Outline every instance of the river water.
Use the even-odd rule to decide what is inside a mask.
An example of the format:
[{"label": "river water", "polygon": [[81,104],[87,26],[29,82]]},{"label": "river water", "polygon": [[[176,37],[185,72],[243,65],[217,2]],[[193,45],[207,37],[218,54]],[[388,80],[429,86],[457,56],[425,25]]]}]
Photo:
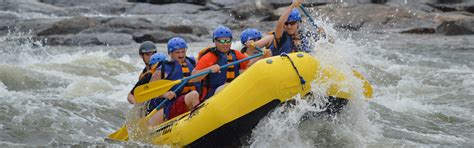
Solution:
[{"label": "river water", "polygon": [[[278,108],[258,124],[246,145],[252,147],[304,147],[327,146],[347,147],[416,146],[450,146],[469,147],[474,145],[474,41],[474,36],[410,35],[385,33],[353,32],[338,31],[327,29],[336,41],[333,45],[325,40],[316,43],[316,50],[312,54],[321,60],[323,64],[329,64],[341,69],[355,69],[363,73],[372,84],[375,92],[373,99],[365,101],[361,94],[355,95],[345,111],[334,117],[301,119],[305,112],[318,110],[311,103],[296,96],[297,102],[295,107],[282,113],[283,108]],[[120,128],[125,119],[124,115],[131,107],[125,97],[136,81],[143,65],[136,52],[138,44],[123,46],[97,46],[85,47],[45,46],[31,40],[31,34],[13,31],[8,35],[0,37],[0,143],[1,147],[22,146],[101,146],[146,145],[138,142],[120,143],[104,141],[104,137]],[[196,51],[211,44],[207,43],[190,43],[188,54],[195,55]],[[323,27],[331,28],[331,23],[321,23]],[[160,50],[164,52],[165,44],[158,44]],[[320,91],[315,85],[314,92]]]}]

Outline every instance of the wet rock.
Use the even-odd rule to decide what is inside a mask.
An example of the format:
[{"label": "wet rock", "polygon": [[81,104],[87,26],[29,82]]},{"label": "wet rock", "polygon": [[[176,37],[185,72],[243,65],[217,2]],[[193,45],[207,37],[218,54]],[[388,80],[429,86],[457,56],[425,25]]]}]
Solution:
[{"label": "wet rock", "polygon": [[436,17],[436,21],[440,23],[439,24],[436,28],[436,33],[440,34],[449,35],[461,35],[474,34],[474,16],[469,16],[457,14],[452,14],[450,15],[444,14]]},{"label": "wet rock", "polygon": [[273,7],[270,6],[270,5],[263,3],[245,2],[247,3],[242,3],[231,7],[231,12],[236,19],[241,19],[239,20],[247,19],[253,16],[264,16],[271,17],[271,15],[273,11]]},{"label": "wet rock", "polygon": [[82,14],[98,14],[119,15],[125,13],[128,9],[132,8],[135,4],[126,2],[126,0],[99,0],[101,1],[93,0],[72,0],[74,1],[66,0],[42,0],[42,2],[46,4],[50,4],[61,8],[68,12],[66,13],[71,16],[74,16]]},{"label": "wet rock", "polygon": [[97,12],[101,14],[115,15],[119,15],[124,14],[130,9],[136,5],[137,4],[129,3],[116,3],[110,4],[105,3],[101,4],[98,4],[90,6],[84,6],[90,8]]},{"label": "wet rock", "polygon": [[41,36],[35,37],[32,39],[41,41],[44,45],[54,45],[75,46],[81,46],[102,45],[127,45],[132,43],[132,36],[128,34],[113,33],[91,34],[85,34],[79,33],[81,34],[67,35],[61,35]]},{"label": "wet rock", "polygon": [[[275,8],[286,7],[290,5],[291,5],[292,1],[290,0],[259,0],[263,3],[267,3]],[[337,3],[341,1],[327,0],[306,0],[302,3],[306,6],[315,6],[327,4],[332,3]],[[369,0],[344,0],[345,3],[368,3],[371,1]]]},{"label": "wet rock", "polygon": [[78,16],[80,17],[75,17],[73,18],[60,21],[49,27],[37,33],[38,36],[58,35],[65,34],[75,34],[80,32],[90,27],[94,27],[94,26],[98,25],[99,21],[93,18],[84,17],[82,16]]},{"label": "wet rock", "polygon": [[55,23],[61,20],[57,19],[52,19],[34,18],[36,19],[20,20],[4,21],[0,22],[1,27],[0,28],[5,28],[5,30],[1,29],[0,30],[0,34],[3,30],[4,31],[8,32],[9,31],[13,33],[18,33],[35,34],[39,31],[40,31],[51,26]]},{"label": "wet rock", "polygon": [[40,42],[44,45],[64,45],[69,46],[88,45],[101,45],[98,39],[90,36],[79,34],[75,35],[59,35],[43,36],[39,36],[32,38],[35,40],[42,41]]},{"label": "wet rock", "polygon": [[399,32],[403,34],[405,33],[406,34],[432,34],[436,32],[435,28],[416,28],[412,29],[406,30]]},{"label": "wet rock", "polygon": [[69,6],[87,5],[94,5],[103,3],[107,4],[124,2],[128,1],[126,0],[38,0],[39,2],[52,5],[64,7]]},{"label": "wet rock", "polygon": [[245,0],[209,0],[210,3],[217,5],[222,7],[227,6],[235,5],[245,2]]},{"label": "wet rock", "polygon": [[15,14],[3,12],[0,12],[0,20],[5,21],[10,21],[8,20],[12,21],[18,19],[18,18]]},{"label": "wet rock", "polygon": [[275,17],[271,20],[273,21],[277,21],[283,12],[284,11],[289,8],[287,7],[281,7],[276,9],[272,12],[272,16],[273,16]]},{"label": "wet rock", "polygon": [[167,26],[160,28],[167,31],[172,31],[170,32],[181,34],[193,34],[198,36],[207,35],[209,34],[209,29],[203,26],[195,25],[169,25],[171,26]]},{"label": "wet rock", "polygon": [[9,13],[0,12],[0,35],[4,35],[8,34],[8,32],[10,28],[10,26],[14,26],[15,22],[18,18],[16,15]]},{"label": "wet rock", "polygon": [[133,38],[132,35],[128,34],[120,33],[101,33],[103,34],[98,34],[97,37],[100,42],[105,45],[128,45],[132,43],[133,42]]},{"label": "wet rock", "polygon": [[437,0],[438,3],[461,3],[466,0]]},{"label": "wet rock", "polygon": [[176,34],[172,32],[166,31],[146,31],[138,33],[133,34],[133,40],[134,40],[139,43],[146,41],[151,41],[157,43],[167,43],[168,40],[174,37],[176,37]]},{"label": "wet rock", "polygon": [[466,2],[461,1],[457,3],[453,2],[447,3],[426,3],[430,6],[445,12],[456,11],[466,11],[472,13],[474,13],[474,1],[470,0],[472,1],[464,1]]},{"label": "wet rock", "polygon": [[159,31],[145,31],[133,34],[133,40],[134,40],[139,43],[146,41],[151,41],[157,43],[167,43],[169,39],[173,38],[174,37],[181,37],[187,41],[190,42],[198,41],[202,41],[203,40],[199,38],[189,34],[176,34],[172,32],[168,31],[163,31],[157,30]]},{"label": "wet rock", "polygon": [[[207,28],[207,30],[213,29],[215,27],[219,24],[223,24],[228,21],[234,19],[227,12],[215,11],[201,11],[198,15],[178,14],[158,14],[160,15],[147,16],[146,19],[151,21],[151,23],[155,25],[155,27],[147,30],[163,29],[167,29],[161,27],[174,26],[188,26],[192,27],[195,26],[199,26]],[[200,29],[193,29],[194,33]],[[199,33],[202,34],[206,34],[204,33]]]},{"label": "wet rock", "polygon": [[121,28],[140,29],[147,29],[151,30],[154,28],[156,28],[152,23],[151,21],[145,18],[135,17],[116,17],[118,18],[114,18],[104,24],[104,26],[110,27],[113,28]]},{"label": "wet rock", "polygon": [[383,4],[387,2],[387,0],[372,0],[369,2],[379,4]]},{"label": "wet rock", "polygon": [[204,4],[208,1],[206,0],[129,0],[129,2],[148,2],[154,4],[161,4],[174,3],[178,2],[176,3],[191,3],[201,5],[206,5]]},{"label": "wet rock", "polygon": [[208,10],[217,11],[222,9],[223,8],[215,4],[211,3],[210,4],[209,2],[205,4],[204,8],[200,9],[200,10],[204,11]]},{"label": "wet rock", "polygon": [[168,4],[160,5],[154,5],[146,3],[138,3],[133,7],[129,9],[126,13],[129,14],[195,14],[199,12],[199,10],[204,8],[203,6],[181,3]]},{"label": "wet rock", "polygon": [[404,7],[397,7],[385,5],[369,4],[359,5],[337,4],[330,4],[316,7],[317,12],[312,15],[317,16],[321,16],[318,18],[327,18],[335,23],[335,27],[347,29],[352,30],[360,30],[361,28],[370,29],[398,28],[408,28],[414,26],[414,25],[422,27],[429,26],[434,24],[433,20],[432,22],[433,15],[426,13],[426,12]]},{"label": "wet rock", "polygon": [[80,6],[76,7],[67,7],[63,8],[67,11],[68,11],[69,15],[74,16],[92,15],[97,15],[101,14],[99,12],[94,10],[89,7],[85,7]]},{"label": "wet rock", "polygon": [[114,28],[102,25],[100,26],[98,26],[86,29],[80,32],[81,33],[86,33],[84,34],[93,33],[119,33],[132,34],[137,30],[130,28]]},{"label": "wet rock", "polygon": [[67,13],[64,9],[46,4],[40,3],[36,1],[32,0],[3,0],[0,5],[0,11],[9,11],[21,13],[30,12],[35,13],[39,13],[49,15],[63,16],[67,15]]}]

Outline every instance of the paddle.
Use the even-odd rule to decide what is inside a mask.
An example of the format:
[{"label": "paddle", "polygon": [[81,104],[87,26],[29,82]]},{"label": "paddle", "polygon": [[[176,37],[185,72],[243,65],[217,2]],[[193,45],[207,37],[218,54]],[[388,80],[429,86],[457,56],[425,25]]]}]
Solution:
[{"label": "paddle", "polygon": [[[194,78],[205,75],[211,73],[211,70],[209,70],[178,80],[159,80],[146,84],[140,86],[135,89],[134,93],[136,98],[135,99],[136,102],[139,103],[147,101],[153,98],[164,94],[165,93],[175,85],[182,82],[188,81]],[[222,70],[232,65],[238,64],[244,61],[246,61],[263,55],[263,53],[259,53],[237,61],[221,66],[220,70]]]},{"label": "paddle", "polygon": [[[128,141],[128,130],[126,124],[124,124],[119,130],[109,135],[108,136],[109,139],[119,141]],[[168,102],[169,102],[169,99],[165,99],[151,112],[144,118],[142,119],[140,119],[139,123],[148,122],[149,119],[161,108]],[[182,83],[175,89],[172,91],[176,92],[181,88],[188,82],[186,81]]]},{"label": "paddle", "polygon": [[[299,7],[300,7],[300,8],[303,12],[308,18],[314,27],[318,29],[318,27],[316,23],[312,17],[311,17],[309,13],[306,9],[301,3]],[[324,31],[322,34],[324,38],[326,38],[326,34]]]}]

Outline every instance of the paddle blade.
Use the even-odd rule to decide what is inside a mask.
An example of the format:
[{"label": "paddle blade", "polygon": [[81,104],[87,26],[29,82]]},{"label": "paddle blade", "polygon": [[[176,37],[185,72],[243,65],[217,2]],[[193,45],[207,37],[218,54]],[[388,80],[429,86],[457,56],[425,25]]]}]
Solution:
[{"label": "paddle blade", "polygon": [[171,81],[169,80],[156,80],[158,81],[154,81],[147,84],[142,85],[138,87],[134,90],[135,99],[136,103],[140,103],[145,102],[153,98],[155,98],[166,93],[167,92],[175,85],[180,83],[182,81],[180,80]]},{"label": "paddle blade", "polygon": [[109,135],[108,134],[108,139],[118,141],[128,141],[128,133],[127,126],[124,124],[119,130]]}]

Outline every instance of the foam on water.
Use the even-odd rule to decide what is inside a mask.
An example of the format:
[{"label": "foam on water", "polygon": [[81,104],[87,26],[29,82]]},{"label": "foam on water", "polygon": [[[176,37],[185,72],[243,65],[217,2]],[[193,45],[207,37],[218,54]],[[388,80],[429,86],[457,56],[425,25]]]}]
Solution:
[{"label": "foam on water", "polygon": [[[321,109],[311,104],[322,102],[320,97],[329,86],[312,84],[316,99],[306,99],[300,96],[295,96],[296,104],[291,108],[279,107],[263,119],[253,131],[250,142],[250,147],[359,147],[406,146],[410,147],[427,146],[470,146],[474,144],[472,140],[474,117],[473,102],[474,90],[474,78],[473,61],[469,61],[473,45],[470,41],[473,37],[413,36],[406,36],[387,34],[342,33],[332,29],[332,24],[320,21],[316,23],[324,27],[335,43],[331,43],[326,39],[318,42],[312,55],[320,60],[322,66],[332,66],[342,72],[347,79],[344,83],[353,91],[352,99],[345,110],[339,115],[329,118],[313,118],[301,120],[305,113],[318,111]],[[117,146],[116,144],[104,142],[102,138],[119,128],[125,120],[124,113],[132,107],[127,103],[126,97],[143,65],[140,58],[128,50],[139,46],[115,47],[100,46],[88,47],[48,47],[32,40],[29,33],[13,32],[0,38],[0,99],[2,103],[0,107],[0,146],[83,146],[94,145]],[[374,98],[368,101],[362,96],[361,81],[352,75],[352,69],[358,70],[371,82],[374,89]],[[205,47],[208,43],[190,43],[190,53],[196,54],[201,47]],[[240,43],[233,42],[237,50]],[[156,45],[161,48],[166,45]],[[48,16],[34,16],[39,18]]]},{"label": "foam on water", "polygon": [[[324,118],[312,118],[308,120],[301,120],[304,115],[309,112],[317,112],[322,110],[317,106],[311,105],[322,101],[319,96],[324,96],[325,92],[329,85],[312,83],[312,90],[316,95],[314,99],[303,98],[299,96],[294,97],[297,101],[296,105],[289,109],[283,106],[278,108],[267,117],[261,121],[256,128],[252,131],[251,147],[305,147],[324,146],[328,147],[361,146],[366,146],[377,139],[382,137],[380,126],[372,121],[378,120],[378,114],[368,108],[368,104],[363,95],[362,82],[352,74],[352,69],[359,63],[365,62],[358,58],[353,58],[363,54],[366,51],[349,38],[345,39],[337,36],[335,30],[327,29],[331,27],[325,27],[330,39],[335,40],[334,44],[327,39],[323,39],[315,44],[315,48],[312,54],[320,61],[323,67],[331,66],[342,72],[347,79],[343,83],[347,85],[349,89],[353,90],[352,98],[345,110],[337,116]],[[366,73],[362,66],[360,72]],[[318,24],[326,24],[322,22]]]},{"label": "foam on water", "polygon": [[[3,45],[0,63],[0,96],[2,103],[0,110],[6,113],[1,115],[0,127],[1,132],[0,136],[2,145],[12,146],[17,145],[85,145],[89,145],[93,143],[105,143],[102,137],[114,131],[124,120],[125,111],[130,107],[126,100],[126,95],[132,86],[131,80],[135,81],[139,68],[135,66],[139,61],[132,61],[128,55],[118,56],[112,53],[114,47],[103,47],[108,49],[103,49],[87,50],[87,48],[77,47],[62,47],[32,46],[35,42],[28,40],[29,36],[23,36],[19,33],[3,37],[0,44]],[[12,38],[26,38],[25,42],[5,41]]]}]

